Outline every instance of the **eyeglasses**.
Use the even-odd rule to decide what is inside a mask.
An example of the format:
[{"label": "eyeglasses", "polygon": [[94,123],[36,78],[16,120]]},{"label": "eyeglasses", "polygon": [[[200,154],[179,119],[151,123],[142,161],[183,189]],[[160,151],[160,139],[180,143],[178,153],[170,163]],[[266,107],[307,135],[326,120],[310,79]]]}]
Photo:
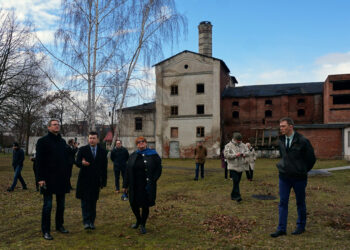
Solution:
[{"label": "eyeglasses", "polygon": [[143,140],[135,142],[138,144],[141,143],[145,143],[145,140]]}]

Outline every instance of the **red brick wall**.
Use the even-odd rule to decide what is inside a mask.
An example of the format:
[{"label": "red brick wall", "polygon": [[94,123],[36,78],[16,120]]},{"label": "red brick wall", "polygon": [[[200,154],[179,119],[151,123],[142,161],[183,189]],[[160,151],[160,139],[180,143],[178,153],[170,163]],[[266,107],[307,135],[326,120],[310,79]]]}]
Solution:
[{"label": "red brick wall", "polygon": [[316,157],[320,159],[341,158],[343,149],[342,140],[343,142],[342,133],[342,129],[298,129],[297,131],[302,134],[307,138],[308,138],[313,146],[315,151]]},{"label": "red brick wall", "polygon": [[340,90],[334,91],[333,88],[333,82],[335,81],[350,80],[350,74],[344,74],[340,75],[330,75],[328,76],[324,85],[324,119],[326,124],[331,123],[349,123],[350,121],[350,104],[338,104],[334,105],[333,102],[333,95],[346,94],[350,94],[350,90]]}]

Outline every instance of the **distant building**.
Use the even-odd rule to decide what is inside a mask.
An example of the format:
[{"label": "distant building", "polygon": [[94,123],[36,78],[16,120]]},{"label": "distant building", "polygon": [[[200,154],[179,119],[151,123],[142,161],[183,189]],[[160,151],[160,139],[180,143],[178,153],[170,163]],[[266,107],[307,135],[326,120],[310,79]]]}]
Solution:
[{"label": "distant building", "polygon": [[230,75],[230,71],[224,61],[212,56],[212,26],[210,22],[201,22],[198,27],[199,33],[199,53],[186,50],[155,64],[156,78],[156,101],[123,109],[123,116],[120,126],[120,134],[119,138],[123,140],[125,146],[130,150],[135,147],[134,141],[137,136],[142,135],[148,139],[150,145],[155,148],[162,157],[169,158],[191,158],[197,141],[203,141],[208,150],[209,157],[217,157],[221,147],[231,139],[233,132],[241,132],[245,141],[249,141],[261,150],[271,150],[276,149],[279,132],[279,119],[287,116],[294,119],[296,129],[309,138],[314,147],[318,158],[350,158],[350,74],[336,75],[329,75],[325,82],[297,83],[246,86],[238,87],[236,78]]}]

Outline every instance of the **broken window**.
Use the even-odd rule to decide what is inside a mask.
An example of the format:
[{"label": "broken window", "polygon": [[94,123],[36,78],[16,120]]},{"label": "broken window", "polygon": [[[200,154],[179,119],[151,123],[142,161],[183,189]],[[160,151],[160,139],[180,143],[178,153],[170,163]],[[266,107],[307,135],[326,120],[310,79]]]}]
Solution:
[{"label": "broken window", "polygon": [[303,109],[298,109],[297,114],[298,112],[298,117],[302,117],[305,116],[305,110]]},{"label": "broken window", "polygon": [[197,94],[203,94],[204,92],[204,84],[202,83],[198,83],[197,86]]},{"label": "broken window", "polygon": [[341,95],[334,95],[333,98],[333,104],[350,104],[350,94],[345,94]]},{"label": "broken window", "polygon": [[197,105],[197,114],[204,114],[204,105]]},{"label": "broken window", "polygon": [[303,98],[299,98],[297,102],[298,104],[302,104],[305,103],[305,99]]},{"label": "broken window", "polygon": [[171,95],[178,95],[178,85],[172,85],[171,88]]},{"label": "broken window", "polygon": [[232,106],[239,106],[239,102],[237,101],[233,101],[232,104]]},{"label": "broken window", "polygon": [[236,119],[239,118],[239,112],[237,111],[233,111],[232,114],[232,118]]},{"label": "broken window", "polygon": [[350,90],[350,80],[346,80],[342,81],[339,81],[333,82],[333,89],[334,91],[343,90]]},{"label": "broken window", "polygon": [[272,117],[272,111],[270,110],[266,110],[265,113],[265,118],[268,117]]},{"label": "broken window", "polygon": [[199,137],[204,137],[205,131],[204,132],[204,127],[197,127],[196,130],[196,136]]},{"label": "broken window", "polygon": [[272,105],[272,100],[268,99],[270,100],[265,100],[265,105]]},{"label": "broken window", "polygon": [[171,106],[171,115],[178,115],[178,106]]},{"label": "broken window", "polygon": [[139,131],[142,130],[142,118],[140,117],[136,117],[135,120],[135,130]]}]

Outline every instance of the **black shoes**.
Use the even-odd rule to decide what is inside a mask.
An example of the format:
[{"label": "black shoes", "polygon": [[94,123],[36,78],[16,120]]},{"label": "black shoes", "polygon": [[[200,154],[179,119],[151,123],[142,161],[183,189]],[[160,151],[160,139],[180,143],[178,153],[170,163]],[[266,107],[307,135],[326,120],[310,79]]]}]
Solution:
[{"label": "black shoes", "polygon": [[146,230],[145,225],[141,225],[140,228],[140,233],[142,234],[146,234],[147,231]]},{"label": "black shoes", "polygon": [[44,239],[47,240],[53,240],[53,237],[49,234],[51,233],[44,233],[43,236]]},{"label": "black shoes", "polygon": [[84,224],[84,228],[85,230],[90,229],[90,224],[86,224],[88,223]]},{"label": "black shoes", "polygon": [[90,223],[90,229],[94,230],[95,228],[94,224],[92,223]]},{"label": "black shoes", "polygon": [[62,226],[61,226],[57,228],[56,227],[56,231],[60,232],[61,233],[66,234],[70,232],[67,230]]},{"label": "black shoes", "polygon": [[136,229],[139,227],[139,223],[134,223],[136,224],[132,224],[131,227],[131,228]]},{"label": "black shoes", "polygon": [[281,236],[286,235],[286,232],[284,231],[279,230],[269,235],[272,237],[275,238]]},{"label": "black shoes", "polygon": [[198,178],[194,178],[194,181],[198,181]]},{"label": "black shoes", "polygon": [[28,190],[27,186],[25,186],[21,188],[24,190]]},{"label": "black shoes", "polygon": [[303,229],[297,228],[293,233],[292,231],[292,235],[297,235],[301,234],[305,232],[305,229]]},{"label": "black shoes", "polygon": [[15,190],[11,188],[9,188],[8,187],[7,192],[11,192]]}]

